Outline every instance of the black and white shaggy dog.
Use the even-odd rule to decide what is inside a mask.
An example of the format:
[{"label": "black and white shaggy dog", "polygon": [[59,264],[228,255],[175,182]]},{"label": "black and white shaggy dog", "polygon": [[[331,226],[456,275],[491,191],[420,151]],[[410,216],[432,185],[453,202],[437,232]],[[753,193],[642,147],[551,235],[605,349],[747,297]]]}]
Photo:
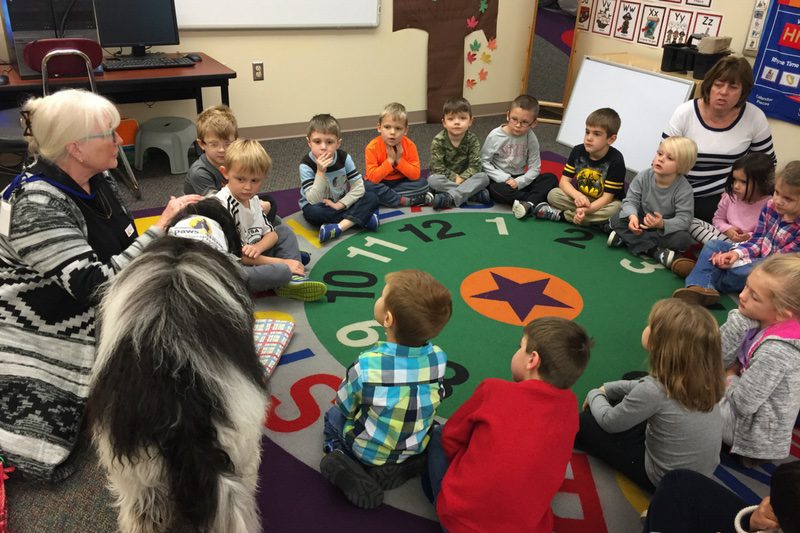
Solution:
[{"label": "black and white shaggy dog", "polygon": [[119,512],[118,524],[123,533],[165,532],[172,524],[192,525],[194,530],[224,533],[262,531],[255,498],[260,457],[261,430],[267,407],[266,381],[254,348],[252,301],[233,262],[225,255],[198,241],[165,236],[153,244],[114,279],[105,290],[98,314],[99,333],[97,358],[93,372],[88,411],[100,460],[107,472]]}]

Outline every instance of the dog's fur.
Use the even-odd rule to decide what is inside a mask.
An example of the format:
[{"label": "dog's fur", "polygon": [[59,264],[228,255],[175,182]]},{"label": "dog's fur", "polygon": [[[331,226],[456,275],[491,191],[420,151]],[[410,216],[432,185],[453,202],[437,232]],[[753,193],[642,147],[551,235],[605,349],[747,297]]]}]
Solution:
[{"label": "dog's fur", "polygon": [[119,509],[119,529],[125,533],[165,532],[172,524],[190,524],[195,530],[225,533],[262,531],[255,498],[260,456],[261,430],[267,407],[266,381],[254,348],[252,302],[232,259],[200,242],[168,236],[149,246],[145,253],[125,268],[105,289],[98,314],[99,334],[97,358],[93,372],[88,410],[95,443]]}]

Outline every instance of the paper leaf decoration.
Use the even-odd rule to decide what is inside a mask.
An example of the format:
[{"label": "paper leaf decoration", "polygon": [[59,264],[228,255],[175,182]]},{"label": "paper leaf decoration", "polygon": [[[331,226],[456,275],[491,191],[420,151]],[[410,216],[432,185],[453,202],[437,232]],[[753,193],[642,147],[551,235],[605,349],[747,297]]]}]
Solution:
[{"label": "paper leaf decoration", "polygon": [[478,74],[480,81],[484,81],[487,79],[488,73],[484,68],[481,68],[481,69]]},{"label": "paper leaf decoration", "polygon": [[478,20],[473,16],[470,17],[470,18],[466,20],[467,27],[472,30],[476,28],[478,24]]},{"label": "paper leaf decoration", "polygon": [[487,46],[491,51],[495,51],[497,47],[496,38],[495,38],[488,40]]},{"label": "paper leaf decoration", "polygon": [[479,10],[481,13],[485,13],[485,12],[488,8],[488,0],[480,0],[480,6]]},{"label": "paper leaf decoration", "polygon": [[491,63],[491,55],[486,52],[483,52],[480,57],[481,61],[488,64]]},{"label": "paper leaf decoration", "polygon": [[466,80],[466,85],[469,89],[473,89],[477,82],[476,81],[476,80],[470,78]]},{"label": "paper leaf decoration", "polygon": [[474,52],[476,52],[480,50],[481,46],[481,44],[476,40],[474,40],[470,45],[470,49]]},{"label": "paper leaf decoration", "polygon": [[466,58],[469,64],[472,64],[477,59],[477,55],[473,52],[468,52]]}]

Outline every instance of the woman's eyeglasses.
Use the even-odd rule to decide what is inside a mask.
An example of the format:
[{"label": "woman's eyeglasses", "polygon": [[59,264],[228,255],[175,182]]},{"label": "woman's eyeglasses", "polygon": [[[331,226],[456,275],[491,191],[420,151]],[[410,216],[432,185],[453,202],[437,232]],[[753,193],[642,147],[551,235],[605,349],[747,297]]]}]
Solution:
[{"label": "woman's eyeglasses", "polygon": [[112,128],[106,131],[94,134],[89,135],[82,138],[81,141],[86,140],[95,139],[97,138],[102,139],[109,138],[114,139],[116,135],[116,130]]}]

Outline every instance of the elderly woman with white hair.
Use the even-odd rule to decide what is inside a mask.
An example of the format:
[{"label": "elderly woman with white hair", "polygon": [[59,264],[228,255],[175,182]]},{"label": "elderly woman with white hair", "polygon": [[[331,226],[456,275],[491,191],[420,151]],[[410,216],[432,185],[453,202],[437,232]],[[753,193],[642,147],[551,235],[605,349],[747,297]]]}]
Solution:
[{"label": "elderly woman with white hair", "polygon": [[98,287],[140,254],[147,245],[164,234],[165,224],[183,207],[202,198],[194,195],[171,199],[157,223],[139,237],[131,215],[121,201],[114,180],[103,172],[117,166],[119,113],[110,101],[88,91],[69,89],[41,98],[32,98],[24,104],[22,115],[30,152],[35,161],[3,191],[3,212],[0,217],[0,450],[8,462],[28,477],[58,481],[70,473],[62,464],[72,451],[81,430],[91,368],[95,357],[95,330],[94,313]]}]

